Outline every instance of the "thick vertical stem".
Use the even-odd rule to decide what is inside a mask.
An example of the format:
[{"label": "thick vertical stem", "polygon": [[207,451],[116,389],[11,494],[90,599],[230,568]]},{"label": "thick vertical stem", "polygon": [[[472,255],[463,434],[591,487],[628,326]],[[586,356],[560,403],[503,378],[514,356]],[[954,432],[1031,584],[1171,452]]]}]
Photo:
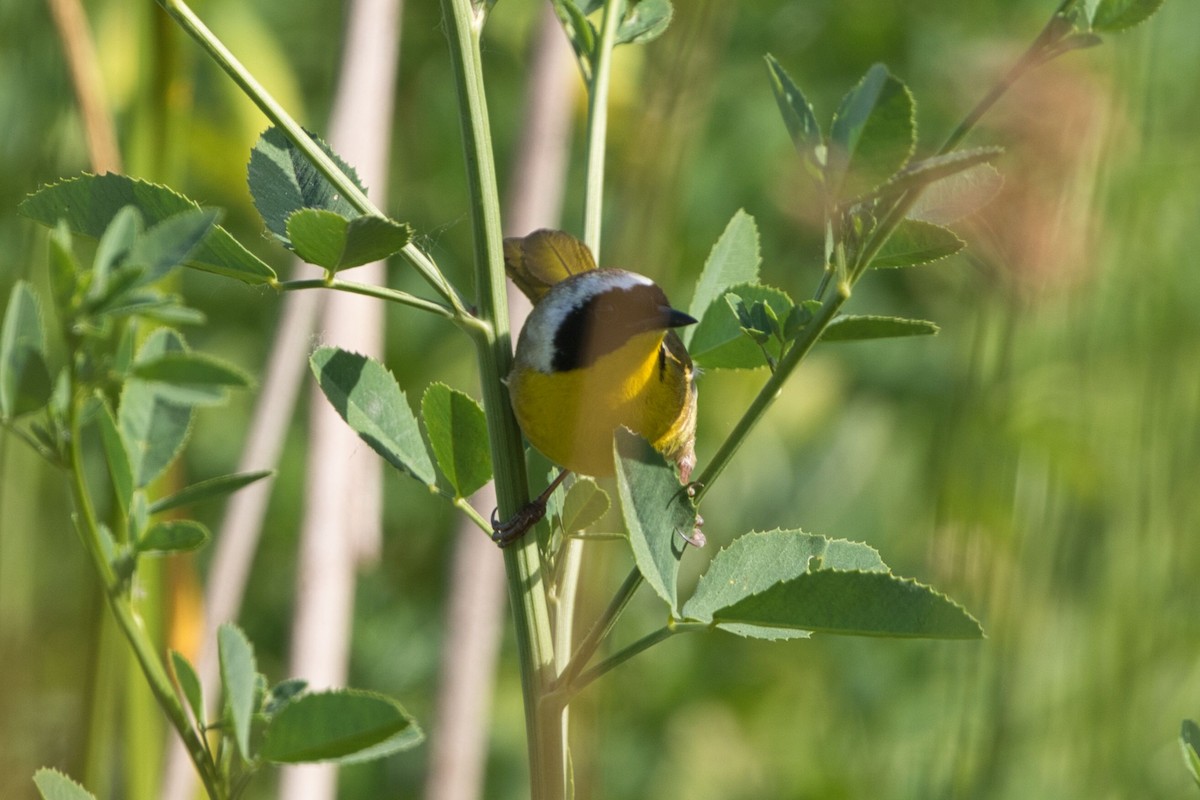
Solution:
[{"label": "thick vertical stem", "polygon": [[[442,0],[459,102],[466,164],[472,202],[478,315],[488,326],[486,331],[473,333],[477,349],[484,406],[487,417],[499,508],[502,516],[512,515],[527,500],[528,492],[520,433],[502,382],[512,366],[512,350],[507,311],[498,192],[481,68],[479,18],[469,0]],[[558,733],[561,705],[541,703],[553,678],[554,658],[547,603],[536,537],[529,536],[504,551],[510,600],[513,608],[522,677],[531,773],[531,796],[537,800],[558,800],[565,792],[565,756]]]}]

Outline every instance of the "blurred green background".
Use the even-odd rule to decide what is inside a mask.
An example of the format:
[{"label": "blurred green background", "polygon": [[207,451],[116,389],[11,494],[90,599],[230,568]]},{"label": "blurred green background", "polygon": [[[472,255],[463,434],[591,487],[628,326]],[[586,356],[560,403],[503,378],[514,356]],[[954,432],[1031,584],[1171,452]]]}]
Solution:
[{"label": "blurred green background", "polygon": [[[986,641],[949,643],[835,638],[772,644],[719,635],[672,638],[584,692],[576,713],[580,798],[1178,798],[1194,793],[1175,742],[1181,718],[1200,715],[1200,276],[1200,152],[1195,145],[1200,113],[1200,5],[1171,0],[1153,20],[1092,50],[1068,55],[1019,84],[969,140],[1005,146],[1003,195],[964,229],[970,253],[922,269],[867,276],[851,309],[935,319],[943,328],[936,339],[819,347],[704,504],[709,550],[689,554],[684,571],[694,578],[718,547],[745,530],[784,527],[870,542],[895,571],[943,589],[982,619]],[[1033,37],[1051,10],[1050,2],[904,3],[876,0],[733,3],[681,0],[667,35],[618,59],[611,124],[604,263],[642,270],[685,299],[710,247],[738,207],[756,216],[762,236],[764,280],[801,297],[813,290],[821,251],[798,194],[797,167],[765,76],[762,54],[774,53],[827,121],[842,94],[874,61],[883,61],[914,90],[922,148],[929,153]],[[78,775],[86,756],[100,597],[69,524],[59,479],[10,438],[0,443],[0,798],[32,797],[31,771],[51,764]],[[169,183],[202,202],[227,208],[226,227],[279,266],[285,255],[263,238],[244,183],[247,150],[266,122],[149,2],[87,2],[128,172]],[[359,587],[351,684],[394,694],[423,722],[431,719],[453,515],[420,487],[389,474],[385,555]],[[14,214],[17,202],[40,184],[87,169],[86,151],[59,45],[43,3],[12,0],[0,4],[0,295],[20,276],[45,285],[44,231]],[[454,281],[469,282],[470,232],[453,91],[437,4],[409,2],[405,8],[389,211],[413,223]],[[195,7],[307,127],[324,130],[338,57],[342,5],[314,0],[206,0]],[[269,677],[284,678],[305,427],[297,415],[242,622]],[[279,307],[276,296],[202,274],[183,275],[182,291],[211,321],[190,340],[259,373]],[[502,0],[487,28],[485,58],[501,176],[514,145],[535,3]],[[451,328],[404,310],[390,310],[389,364],[410,396],[437,378],[475,393],[472,352]],[[510,641],[499,673],[486,797],[519,798],[526,783],[519,685]],[[184,469],[194,479],[233,471],[253,397],[240,395],[229,410],[202,412]],[[764,376],[713,372],[702,377],[699,458],[703,465]],[[342,797],[418,797],[428,748],[342,771]],[[602,604],[630,563],[616,545],[595,545],[588,590]],[[645,592],[617,633],[624,640],[661,624],[662,609]],[[564,225],[579,230],[581,141],[577,143]],[[179,580],[207,565],[204,553],[167,571]],[[421,284],[395,262],[391,283],[419,292]],[[270,778],[250,794],[270,797]]]}]

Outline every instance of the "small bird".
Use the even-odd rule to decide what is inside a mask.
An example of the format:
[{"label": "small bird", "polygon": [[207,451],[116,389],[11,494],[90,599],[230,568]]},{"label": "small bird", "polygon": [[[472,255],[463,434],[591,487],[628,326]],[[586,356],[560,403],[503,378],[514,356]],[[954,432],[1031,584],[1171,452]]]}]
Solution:
[{"label": "small bird", "polygon": [[[518,338],[514,367],[507,380],[511,402],[520,427],[531,444],[565,470],[539,500],[543,503],[568,470],[594,476],[613,475],[613,433],[622,425],[643,437],[679,467],[681,483],[688,483],[695,461],[694,447],[697,397],[694,366],[683,344],[673,329],[697,322],[692,316],[671,307],[662,289],[646,276],[620,269],[597,269],[591,253],[582,242],[561,231],[539,230],[526,237],[505,240],[506,269],[514,282],[535,304]],[[533,523],[515,519],[497,529],[497,541],[510,541],[524,531],[507,532],[510,528]]]}]

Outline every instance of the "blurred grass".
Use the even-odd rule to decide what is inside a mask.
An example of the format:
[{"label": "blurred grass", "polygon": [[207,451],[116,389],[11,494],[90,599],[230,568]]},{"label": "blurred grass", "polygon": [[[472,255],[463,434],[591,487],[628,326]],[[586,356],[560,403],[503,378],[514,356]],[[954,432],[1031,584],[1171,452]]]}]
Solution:
[{"label": "blurred grass", "polygon": [[[1200,714],[1200,498],[1193,485],[1200,468],[1200,303],[1197,127],[1200,7],[1172,0],[1152,22],[1023,81],[972,141],[1005,144],[1006,193],[969,235],[973,254],[916,271],[868,276],[853,310],[910,314],[941,323],[938,339],[820,347],[704,504],[711,552],[690,555],[693,576],[719,544],[750,528],[792,527],[870,542],[896,571],[936,585],[979,615],[990,638],[971,644],[835,639],[764,645],[725,636],[675,638],[586,691],[576,715],[580,798],[1103,798],[1187,796],[1189,779],[1174,744],[1180,718]],[[823,121],[870,63],[882,59],[915,90],[922,145],[928,151],[1042,24],[1049,3],[760,2],[735,6],[711,1],[678,4],[669,35],[623,60],[615,89],[604,261],[650,273],[681,298],[735,209],[751,211],[763,232],[764,278],[799,297],[812,290],[820,250],[799,216],[790,146],[765,80],[761,54],[772,51],[807,91]],[[67,519],[59,483],[9,439],[0,443],[0,797],[32,797],[31,771],[44,763],[78,772],[98,601]],[[360,585],[352,683],[398,695],[421,720],[430,719],[452,516],[417,486],[389,477],[388,536],[381,566]],[[25,274],[44,282],[44,238],[12,209],[37,184],[86,168],[72,97],[43,5],[9,2],[0,12],[0,189],[0,291]],[[453,100],[436,8],[411,2],[405,15],[392,211],[413,221],[454,279],[468,281],[469,234]],[[199,7],[221,34],[254,31],[269,79],[309,110],[301,120],[319,130],[336,64],[335,5],[267,0],[245,7],[214,1]],[[176,183],[198,199],[229,208],[228,224],[244,242],[282,262],[261,236],[240,180],[255,125],[210,65],[198,62]],[[304,427],[292,432],[243,621],[271,678],[283,678]],[[278,305],[274,296],[201,275],[184,276],[184,291],[213,321],[192,342],[258,370]],[[471,353],[447,325],[392,311],[389,363],[412,397],[435,377],[474,393]],[[485,54],[500,162],[512,146],[531,3],[499,3]],[[524,770],[516,671],[509,652],[498,681],[487,797],[519,798]],[[243,396],[229,410],[202,415],[186,469],[198,478],[232,469],[251,400]],[[702,379],[700,460],[710,455],[761,377],[712,372]],[[424,751],[343,771],[343,797],[414,796],[422,780]],[[588,589],[600,604],[629,563],[614,545],[596,545]],[[661,610],[639,597],[621,637],[661,622]],[[114,94],[123,122],[143,115],[136,86]],[[392,267],[395,286],[420,289],[399,264]],[[101,19],[125,5],[111,0],[88,5]],[[220,509],[199,509],[214,524]]]}]

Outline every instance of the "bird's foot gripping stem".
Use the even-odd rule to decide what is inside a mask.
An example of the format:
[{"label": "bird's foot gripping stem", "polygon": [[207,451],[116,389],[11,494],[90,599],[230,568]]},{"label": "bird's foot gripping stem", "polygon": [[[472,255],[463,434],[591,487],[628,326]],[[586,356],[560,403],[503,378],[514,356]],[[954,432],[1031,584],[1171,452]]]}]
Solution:
[{"label": "bird's foot gripping stem", "polygon": [[570,472],[563,469],[559,474],[539,496],[527,503],[511,517],[502,523],[497,519],[498,509],[493,510],[490,521],[493,529],[491,538],[502,550],[520,539],[526,532],[543,519],[546,513],[546,505],[550,497]]}]

